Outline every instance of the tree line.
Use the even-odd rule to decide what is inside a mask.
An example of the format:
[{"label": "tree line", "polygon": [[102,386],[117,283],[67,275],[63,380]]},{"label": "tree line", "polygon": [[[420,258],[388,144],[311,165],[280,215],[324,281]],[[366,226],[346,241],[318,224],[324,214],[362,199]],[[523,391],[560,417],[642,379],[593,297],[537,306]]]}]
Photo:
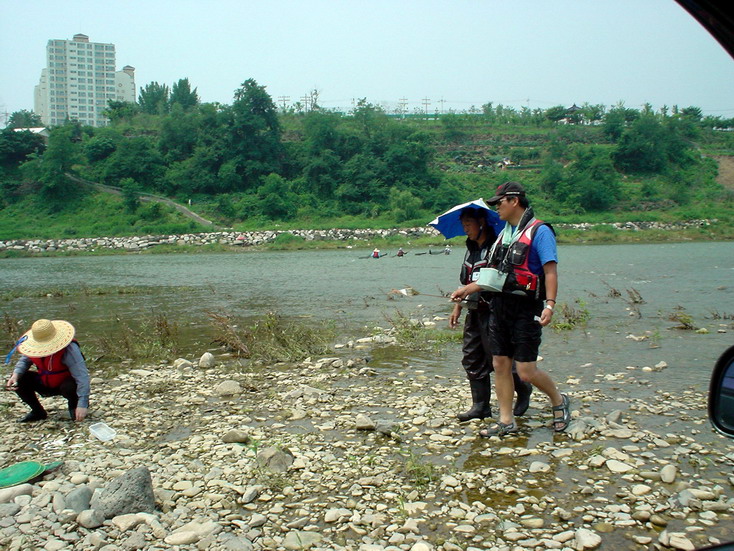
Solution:
[{"label": "tree line", "polygon": [[[38,135],[13,130],[40,124],[32,112],[14,112],[8,128],[0,132],[0,208],[36,196],[49,211],[67,208],[86,190],[68,178],[67,173],[124,189],[125,208],[133,212],[140,207],[135,195],[143,191],[203,205],[217,220],[229,224],[245,221],[317,220],[353,216],[388,219],[398,224],[419,220],[479,194],[513,176],[523,181],[546,209],[559,214],[628,209],[645,205],[660,208],[687,204],[695,198],[731,199],[715,182],[716,165],[700,155],[701,147],[714,142],[728,152],[734,148],[729,134],[719,129],[734,127],[734,121],[703,116],[699,107],[630,110],[621,103],[608,109],[600,105],[559,106],[544,110],[517,109],[488,103],[479,110],[403,119],[362,98],[348,114],[319,108],[316,93],[307,110],[300,105],[278,109],[264,86],[249,78],[235,91],[232,104],[202,103],[187,78],[168,86],[153,82],[141,88],[137,103],[110,101],[105,113],[111,124],[102,128],[84,127],[72,121],[52,129],[47,143]],[[483,149],[487,155],[532,159],[536,166],[515,176],[495,170],[491,165],[482,170],[454,161],[464,152]],[[497,145],[481,144],[498,136]]]}]

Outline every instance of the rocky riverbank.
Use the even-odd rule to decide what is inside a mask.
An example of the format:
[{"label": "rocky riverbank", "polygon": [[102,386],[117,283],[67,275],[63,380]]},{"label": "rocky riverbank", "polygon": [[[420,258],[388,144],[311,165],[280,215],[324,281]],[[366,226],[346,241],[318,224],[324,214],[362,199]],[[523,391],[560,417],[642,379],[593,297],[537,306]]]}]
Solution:
[{"label": "rocky riverbank", "polygon": [[[229,231],[172,235],[153,235],[121,237],[77,238],[42,240],[0,240],[0,251],[15,251],[28,253],[79,252],[90,252],[98,250],[140,251],[162,245],[192,246],[213,245],[223,245],[237,247],[250,247],[272,243],[282,234],[289,234],[307,241],[348,241],[365,242],[402,236],[407,240],[423,237],[436,237],[440,235],[434,228],[427,226],[402,229],[391,229],[385,230],[361,229],[298,230],[241,232]],[[557,229],[570,229],[584,231],[606,227],[616,230],[627,231],[661,230],[670,231],[707,227],[718,222],[715,220],[692,220],[674,223],[648,222],[632,222],[601,224],[580,223],[576,224],[556,224]]]},{"label": "rocky riverbank", "polygon": [[[159,365],[117,366],[94,377],[90,422],[70,423],[61,399],[49,398],[50,419],[30,426],[11,422],[25,412],[12,393],[3,393],[0,402],[5,420],[0,451],[1,466],[25,460],[65,463],[26,484],[0,491],[0,548],[12,550],[220,550],[461,551],[533,549],[690,549],[734,538],[734,443],[712,433],[706,418],[705,393],[685,389],[673,396],[663,391],[651,399],[609,393],[571,376],[560,382],[571,397],[574,421],[566,434],[555,435],[548,427],[549,407],[536,391],[519,436],[487,439],[476,436],[481,423],[458,424],[454,415],[467,406],[467,390],[461,377],[430,376],[407,363],[401,371],[373,368],[368,361],[370,347],[385,345],[391,338],[382,336],[379,344],[368,338],[338,346],[333,357],[306,360],[295,365],[247,366],[216,352]],[[135,469],[150,473],[153,499],[150,510],[98,509],[118,477]],[[655,385],[656,378],[667,377],[665,362],[597,376],[620,385]],[[103,420],[118,433],[105,443],[90,435],[89,425]]]}]

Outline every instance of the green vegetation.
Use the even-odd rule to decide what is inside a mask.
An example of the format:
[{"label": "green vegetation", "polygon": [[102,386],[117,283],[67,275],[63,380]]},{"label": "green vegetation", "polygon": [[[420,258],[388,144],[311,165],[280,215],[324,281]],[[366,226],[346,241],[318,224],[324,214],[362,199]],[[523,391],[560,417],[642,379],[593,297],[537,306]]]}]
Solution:
[{"label": "green vegetation", "polygon": [[400,450],[400,455],[403,462],[403,467],[405,475],[409,483],[418,488],[425,488],[432,483],[437,481],[439,476],[438,468],[434,465],[417,454],[412,450]]},{"label": "green vegetation", "polygon": [[214,342],[223,346],[229,351],[240,357],[262,362],[298,361],[313,355],[324,354],[329,350],[335,335],[333,323],[295,320],[287,320],[276,313],[269,313],[262,319],[248,326],[226,313],[218,312],[208,312],[215,333]]},{"label": "green vegetation", "polygon": [[576,302],[577,306],[570,305],[562,302],[556,310],[554,318],[550,325],[554,329],[558,331],[567,330],[571,330],[577,327],[585,327],[590,317],[590,313],[584,302],[577,299]]},{"label": "green vegetation", "polygon": [[88,351],[87,355],[98,360],[104,358],[106,362],[131,360],[139,363],[144,362],[167,361],[172,357],[176,357],[180,349],[178,324],[169,322],[165,314],[151,314],[133,325],[118,317],[113,317],[111,329],[107,330],[85,345]]},{"label": "green vegetation", "polygon": [[[467,199],[488,195],[495,186],[511,178],[523,182],[540,214],[551,223],[589,222],[597,226],[588,232],[571,232],[566,242],[636,240],[599,224],[624,221],[669,221],[718,218],[716,226],[680,235],[681,239],[733,238],[732,191],[717,181],[720,159],[734,156],[734,135],[721,130],[734,127],[734,121],[703,116],[697,107],[630,110],[622,104],[611,107],[584,104],[581,108],[515,109],[489,103],[472,112],[430,116],[394,116],[363,99],[347,114],[320,109],[316,95],[307,110],[298,105],[279,111],[263,86],[248,78],[236,92],[231,105],[203,104],[186,78],[170,86],[153,82],[141,88],[138,104],[111,102],[106,112],[112,123],[106,128],[83,127],[73,122],[52,129],[47,144],[40,136],[7,128],[0,133],[0,235],[7,239],[185,233],[206,230],[170,207],[142,200],[146,193],[192,205],[194,211],[219,225],[240,230],[342,227],[347,228],[376,228],[422,226],[439,212]],[[121,195],[107,195],[68,176],[117,187]],[[36,122],[31,113],[16,113],[10,118],[14,128]],[[293,239],[274,244],[275,249],[305,246]]]},{"label": "green vegetation", "polygon": [[392,313],[383,315],[391,327],[389,334],[394,337],[400,346],[413,350],[431,350],[436,354],[441,354],[445,344],[461,342],[463,332],[438,329],[432,326],[428,327],[419,319],[422,315],[415,317],[408,315],[397,309]]}]

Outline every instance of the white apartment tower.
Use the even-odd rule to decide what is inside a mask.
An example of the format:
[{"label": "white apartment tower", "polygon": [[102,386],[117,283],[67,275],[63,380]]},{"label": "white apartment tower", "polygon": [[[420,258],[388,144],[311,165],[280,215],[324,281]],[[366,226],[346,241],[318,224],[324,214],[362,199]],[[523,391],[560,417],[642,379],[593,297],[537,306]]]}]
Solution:
[{"label": "white apartment tower", "polygon": [[76,120],[82,124],[98,127],[107,125],[108,121],[102,114],[107,107],[109,100],[132,102],[136,101],[134,74],[135,68],[126,65],[120,72],[115,70],[116,57],[114,44],[89,42],[89,37],[83,34],[75,34],[72,40],[49,40],[46,48],[47,66],[42,71],[39,84],[35,87],[34,100],[34,110],[41,118],[45,126],[63,125],[67,120]]}]

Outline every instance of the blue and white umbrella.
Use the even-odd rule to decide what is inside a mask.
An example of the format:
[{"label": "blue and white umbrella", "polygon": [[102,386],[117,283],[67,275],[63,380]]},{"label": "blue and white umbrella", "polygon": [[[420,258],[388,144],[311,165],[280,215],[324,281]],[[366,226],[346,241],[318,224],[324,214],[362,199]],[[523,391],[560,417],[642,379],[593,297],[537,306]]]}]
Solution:
[{"label": "blue and white umbrella", "polygon": [[463,209],[470,207],[486,210],[487,212],[486,218],[497,234],[504,228],[505,222],[500,219],[497,213],[493,210],[481,199],[482,198],[458,205],[440,215],[428,224],[435,228],[448,239],[461,235],[466,235],[460,220],[460,216]]}]

